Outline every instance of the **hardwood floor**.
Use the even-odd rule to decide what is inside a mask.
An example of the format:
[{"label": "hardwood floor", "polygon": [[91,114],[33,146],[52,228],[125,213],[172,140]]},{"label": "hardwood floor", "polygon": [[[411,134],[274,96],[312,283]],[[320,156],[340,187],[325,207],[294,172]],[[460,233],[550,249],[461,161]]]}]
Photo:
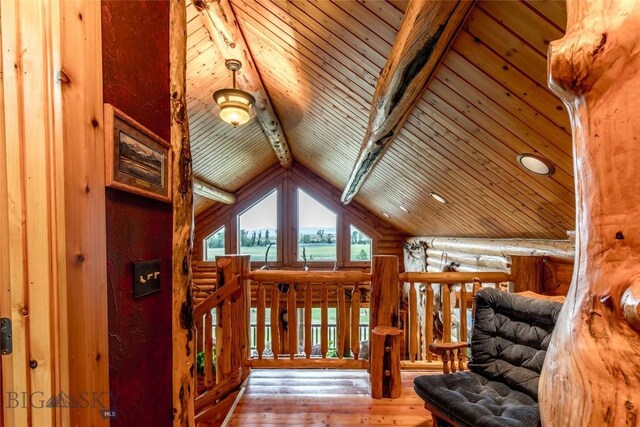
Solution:
[{"label": "hardwood floor", "polygon": [[357,425],[364,426],[413,426],[428,427],[432,426],[431,415],[424,409],[422,401],[413,390],[413,379],[424,373],[418,372],[402,372],[402,397],[394,400],[386,399],[377,400],[370,397],[369,381],[367,372],[363,370],[323,370],[319,369],[295,370],[274,370],[253,370],[244,393],[230,419],[228,426],[328,426],[332,427]]}]

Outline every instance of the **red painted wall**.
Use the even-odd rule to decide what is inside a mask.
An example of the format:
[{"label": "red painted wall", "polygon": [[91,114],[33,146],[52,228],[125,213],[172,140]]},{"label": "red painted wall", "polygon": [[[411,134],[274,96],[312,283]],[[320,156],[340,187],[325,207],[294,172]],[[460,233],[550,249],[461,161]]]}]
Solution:
[{"label": "red painted wall", "polygon": [[[136,195],[108,188],[106,194],[110,386],[113,408],[118,416],[110,422],[112,426],[170,426],[172,422],[171,258],[172,242],[172,206]],[[166,140],[170,138],[169,69],[169,3],[165,1],[138,1],[102,0],[102,15],[104,102],[112,104]],[[132,290],[133,262],[161,258],[161,291],[134,301]]]}]

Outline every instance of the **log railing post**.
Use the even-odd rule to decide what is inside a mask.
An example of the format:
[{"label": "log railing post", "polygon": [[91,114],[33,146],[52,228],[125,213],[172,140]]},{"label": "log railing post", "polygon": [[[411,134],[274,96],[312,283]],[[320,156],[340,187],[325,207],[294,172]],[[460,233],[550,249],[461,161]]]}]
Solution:
[{"label": "log railing post", "polygon": [[377,255],[373,257],[371,272],[372,270],[370,305],[370,330],[378,326],[398,326],[399,300],[399,277],[398,260],[397,256]]},{"label": "log railing post", "polygon": [[552,426],[637,426],[640,419],[640,331],[638,290],[640,286],[640,224],[639,217],[640,195],[640,152],[638,112],[640,108],[640,2],[618,0],[586,2],[579,0],[568,0],[568,24],[565,36],[549,46],[549,87],[564,100],[571,116],[576,188],[576,271],[550,343],[541,375],[539,393],[542,424]]},{"label": "log railing post", "polygon": [[401,394],[400,349],[400,342],[402,338],[402,334],[400,330],[394,327],[386,326],[378,326],[373,329],[370,336],[371,347],[370,345],[371,356],[370,367],[371,372],[370,376],[371,392],[372,397],[377,399],[384,398],[398,398]]},{"label": "log railing post", "polygon": [[[389,397],[399,397],[399,391],[394,388],[401,383],[400,372],[400,347],[401,333],[397,328],[398,324],[399,302],[399,281],[398,258],[394,256],[383,256],[379,255],[373,257],[371,270],[372,274],[371,280],[370,313],[370,380],[372,397],[376,398]],[[379,327],[388,327],[377,330],[381,333],[376,338],[374,331]],[[393,341],[393,346],[389,341]]]},{"label": "log railing post", "polygon": [[[223,324],[222,342],[217,341],[216,347],[224,356],[220,362],[230,366],[220,366],[222,375],[235,374],[241,369],[243,379],[249,375],[249,369],[245,363],[249,358],[250,354],[249,331],[249,315],[251,294],[250,289],[250,280],[241,279],[250,273],[250,255],[226,255],[216,258],[217,276],[217,289],[223,288],[227,284],[234,283],[236,279],[240,281],[240,290],[224,302],[219,319]],[[226,336],[230,330],[230,337]],[[230,323],[230,329],[226,328]],[[230,338],[230,342],[225,341]],[[231,345],[227,349],[226,345]]]}]

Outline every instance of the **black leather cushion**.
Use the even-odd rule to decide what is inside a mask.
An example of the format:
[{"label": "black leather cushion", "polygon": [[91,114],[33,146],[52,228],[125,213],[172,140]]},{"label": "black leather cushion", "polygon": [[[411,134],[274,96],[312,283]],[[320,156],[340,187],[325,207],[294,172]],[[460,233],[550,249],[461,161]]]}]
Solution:
[{"label": "black leather cushion", "polygon": [[563,305],[559,302],[534,299],[485,288],[476,294],[474,322],[471,343],[471,358],[468,364],[470,371],[453,374],[421,376],[414,380],[415,390],[420,396],[460,425],[484,427],[503,426],[535,426],[539,425],[538,394],[539,378],[553,328]]},{"label": "black leather cushion", "polygon": [[536,427],[539,423],[539,415],[538,404],[528,395],[514,390],[502,383],[488,380],[482,376],[468,371],[453,374],[439,375],[426,375],[418,377],[414,380],[415,391],[421,397],[457,423],[464,426],[485,427],[515,426],[524,427]]},{"label": "black leather cushion", "polygon": [[538,383],[540,374],[553,329],[562,306],[560,302],[528,298],[487,288],[478,292],[475,301],[474,325],[471,342],[471,358],[468,365],[470,370],[494,381],[503,382],[510,387],[527,394],[537,401]]}]

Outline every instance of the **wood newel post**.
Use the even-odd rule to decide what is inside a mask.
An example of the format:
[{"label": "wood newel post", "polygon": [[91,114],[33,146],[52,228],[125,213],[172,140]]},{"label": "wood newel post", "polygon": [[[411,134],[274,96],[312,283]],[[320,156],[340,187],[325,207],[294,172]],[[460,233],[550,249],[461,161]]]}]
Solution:
[{"label": "wood newel post", "polygon": [[217,284],[218,290],[228,284],[232,285],[239,279],[240,290],[230,298],[230,318],[225,318],[227,311],[223,304],[222,314],[219,318],[222,324],[229,321],[231,333],[230,349],[224,348],[227,344],[224,339],[224,331],[222,342],[217,346],[225,357],[221,358],[220,363],[231,363],[227,370],[227,366],[220,366],[222,373],[229,373],[234,376],[241,369],[243,380],[249,375],[249,368],[244,364],[249,357],[249,317],[251,293],[250,288],[250,281],[240,278],[250,273],[250,255],[228,255],[216,257],[217,277]]},{"label": "wood newel post", "polygon": [[400,371],[400,351],[402,335],[398,329],[399,297],[399,279],[398,258],[394,256],[373,256],[371,272],[372,270],[370,305],[370,380],[372,397],[377,398],[387,397],[392,398],[399,397]]},{"label": "wood newel post", "polygon": [[511,267],[512,281],[514,285],[513,292],[517,292],[532,291],[538,293],[542,293],[543,289],[544,267],[544,258],[539,256],[511,256]]},{"label": "wood newel post", "polygon": [[385,398],[399,398],[401,394],[400,348],[401,341],[403,337],[401,331],[395,327],[385,326],[379,326],[372,329],[370,352],[371,356],[370,365],[370,370],[371,396],[376,399]]},{"label": "wood newel post", "polygon": [[398,326],[399,300],[399,275],[398,260],[397,256],[377,255],[373,257],[371,270],[372,272],[370,301],[370,332],[377,326]]},{"label": "wood newel post", "polygon": [[542,424],[550,426],[637,426],[640,422],[640,230],[640,119],[640,100],[640,2],[619,0],[587,2],[580,0],[567,0],[568,26],[565,38],[551,43],[549,51],[549,85],[567,104],[572,123],[577,206],[576,271],[551,341],[542,372],[539,392]]}]

